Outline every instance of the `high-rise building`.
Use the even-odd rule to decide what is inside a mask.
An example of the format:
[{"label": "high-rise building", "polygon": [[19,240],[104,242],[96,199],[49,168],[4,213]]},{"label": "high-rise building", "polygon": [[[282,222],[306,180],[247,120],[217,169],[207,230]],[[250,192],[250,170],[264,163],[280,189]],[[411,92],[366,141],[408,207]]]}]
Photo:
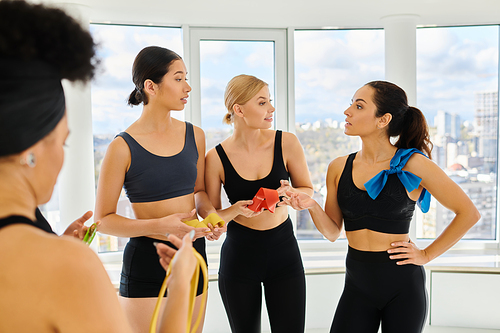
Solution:
[{"label": "high-rise building", "polygon": [[434,124],[437,129],[437,135],[444,137],[447,136],[457,140],[460,138],[461,128],[461,120],[459,115],[455,114],[451,114],[445,111],[439,110],[434,120]]},{"label": "high-rise building", "polygon": [[495,165],[497,154],[497,144],[498,122],[498,91],[491,91],[489,92],[475,92],[475,109],[474,113],[477,135],[479,140],[478,145],[478,152],[479,156],[483,157],[485,162],[493,166]]}]

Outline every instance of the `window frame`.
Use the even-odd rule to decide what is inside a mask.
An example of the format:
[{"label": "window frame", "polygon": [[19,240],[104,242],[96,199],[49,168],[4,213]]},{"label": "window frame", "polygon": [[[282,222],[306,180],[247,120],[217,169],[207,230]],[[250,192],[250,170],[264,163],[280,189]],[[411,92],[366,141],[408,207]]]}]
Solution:
[{"label": "window frame", "polygon": [[[478,239],[461,239],[451,248],[457,250],[488,250],[495,249],[500,251],[500,187],[499,189],[500,181],[499,177],[500,167],[498,160],[500,156],[500,126],[497,122],[497,149],[496,192],[496,231],[495,239],[484,240]],[[448,25],[416,26],[416,32],[420,29],[447,28],[485,27],[490,26],[498,27],[498,34],[497,47],[498,51],[497,80],[497,96],[500,96],[500,24],[477,24],[475,25]],[[416,223],[412,223],[412,229],[413,227],[417,246],[424,248],[431,244],[435,239],[416,238]],[[500,120],[500,103],[497,103],[497,114]],[[417,219],[415,215],[413,219]],[[418,86],[418,80],[416,84]]]},{"label": "window frame", "polygon": [[[295,66],[294,59],[294,28],[272,28],[268,29],[252,28],[216,28],[181,25],[183,39],[184,53],[184,60],[189,71],[190,83],[193,88],[190,99],[185,109],[185,119],[196,125],[201,126],[200,55],[200,40],[275,41],[275,74],[276,128],[295,133],[295,103],[294,70]],[[500,250],[500,193],[498,189],[500,184],[499,176],[500,166],[497,162],[497,200],[496,207],[497,217],[496,240],[461,240],[452,248],[459,250]],[[302,251],[320,251],[343,250],[347,249],[347,240],[343,239],[332,243],[325,239],[323,240],[299,240],[299,246]],[[411,223],[410,235],[420,249],[428,246],[434,239],[416,239],[416,223]],[[103,262],[108,263],[121,261],[122,251],[111,253],[100,253],[99,256]],[[207,253],[212,254],[219,253],[221,241],[216,242],[207,242]],[[498,88],[500,92],[500,53],[499,51],[498,81],[499,80]],[[290,208],[289,210],[296,229],[295,212]],[[317,31],[326,29],[306,29],[302,28],[296,30],[307,31]],[[475,26],[498,26],[500,31],[500,25],[496,24],[474,25]],[[497,143],[499,143],[500,134],[497,129]],[[497,144],[498,156],[500,156],[500,144]],[[337,30],[360,30],[343,28]],[[416,29],[427,28],[419,25]],[[435,26],[439,27],[457,27],[455,26]],[[498,46],[500,51],[500,32]]]}]

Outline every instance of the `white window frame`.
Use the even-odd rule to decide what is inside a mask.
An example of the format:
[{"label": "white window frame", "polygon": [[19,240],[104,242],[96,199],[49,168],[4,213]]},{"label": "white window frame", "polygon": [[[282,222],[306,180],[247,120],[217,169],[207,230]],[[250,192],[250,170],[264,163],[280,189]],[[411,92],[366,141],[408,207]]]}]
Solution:
[{"label": "white window frame", "polygon": [[289,102],[288,101],[287,46],[286,29],[255,29],[233,28],[206,28],[182,26],[185,51],[185,61],[188,68],[192,88],[191,97],[191,102],[186,107],[185,114],[187,119],[197,126],[201,126],[201,99],[200,66],[200,41],[206,40],[229,41],[270,41],[274,42],[275,48],[275,88],[276,124],[277,128],[288,131],[290,127],[288,115]]},{"label": "white window frame", "polygon": [[[240,41],[273,41],[275,46],[275,88],[276,116],[276,128],[294,133],[295,129],[294,62],[294,28],[279,29],[194,27],[187,25],[182,25],[182,30],[184,49],[184,61],[188,69],[192,90],[189,101],[185,108],[185,119],[200,127],[201,122],[200,40]],[[497,220],[496,240],[461,240],[452,248],[460,250],[495,250],[500,251],[500,224]],[[343,250],[347,249],[347,240],[338,240],[333,243],[326,240],[298,240],[301,251],[320,251]],[[416,227],[413,222],[410,235],[421,249],[427,246],[434,240],[416,239],[415,235]],[[217,253],[220,249],[221,242],[207,242],[207,253]],[[122,257],[122,251],[114,253],[104,253],[99,255],[103,261],[108,262],[108,259]],[[500,217],[500,191],[497,191],[497,217]],[[294,229],[296,229],[295,216],[295,210],[289,209],[290,214],[294,223]],[[500,184],[500,165],[497,171],[497,189]],[[500,157],[500,142],[497,150]],[[500,72],[499,74],[499,91],[500,89]]]},{"label": "white window frame", "polygon": [[[495,250],[500,251],[500,178],[499,180],[500,172],[500,164],[497,162],[497,173],[496,182],[497,190],[496,213],[496,235],[494,240],[464,239],[460,240],[451,248],[457,250]],[[412,237],[416,240],[417,247],[424,248],[431,244],[436,239],[417,239],[416,236],[416,223],[412,223],[410,233],[414,232]],[[471,25],[472,27],[477,26],[497,26],[499,29],[499,39],[497,43],[498,50],[500,51],[500,24],[479,24],[477,25]],[[497,89],[500,97],[500,53],[499,51],[498,67],[497,71],[498,81]],[[500,157],[500,128],[497,126],[497,157]],[[457,25],[455,26],[444,26],[416,27],[418,28],[415,30],[429,28],[447,28],[462,27]],[[500,109],[496,111],[500,118]],[[436,200],[435,198],[431,200]]]}]

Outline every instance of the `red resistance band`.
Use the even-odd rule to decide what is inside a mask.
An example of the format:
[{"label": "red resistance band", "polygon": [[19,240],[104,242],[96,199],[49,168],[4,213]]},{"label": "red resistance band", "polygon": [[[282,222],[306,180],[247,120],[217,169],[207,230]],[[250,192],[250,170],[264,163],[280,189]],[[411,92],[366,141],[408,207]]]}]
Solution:
[{"label": "red resistance band", "polygon": [[279,198],[278,191],[276,190],[264,188],[260,188],[256,195],[254,196],[252,205],[249,205],[248,208],[256,212],[260,211],[263,208],[268,210],[272,213],[274,213],[277,204],[280,200]]}]

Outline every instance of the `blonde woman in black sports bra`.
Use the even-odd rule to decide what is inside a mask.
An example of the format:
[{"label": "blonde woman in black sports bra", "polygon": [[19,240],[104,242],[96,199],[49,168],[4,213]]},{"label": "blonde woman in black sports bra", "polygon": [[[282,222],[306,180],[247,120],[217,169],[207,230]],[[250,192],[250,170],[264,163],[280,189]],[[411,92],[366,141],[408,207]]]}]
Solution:
[{"label": "blonde woman in black sports bra", "polygon": [[[144,104],[140,118],[111,142],[103,162],[98,183],[95,214],[102,222],[100,232],[122,237],[131,237],[124,250],[120,287],[120,300],[136,332],[147,332],[156,301],[166,273],[159,263],[153,242],[163,242],[171,246],[165,235],[170,233],[182,237],[194,228],[182,222],[196,218],[195,206],[199,215],[204,218],[214,211],[205,192],[204,175],[205,135],[201,129],[187,122],[176,120],[171,116],[171,112],[184,109],[191,88],[187,82],[187,71],[182,58],[172,51],[161,47],[150,46],[139,52],[133,64],[133,80],[135,87],[129,98],[129,105]],[[123,186],[134,210],[135,219],[130,219],[117,214],[115,209]],[[193,247],[206,259],[204,235],[212,235],[210,228],[197,228]],[[206,311],[200,308],[203,282],[201,274],[193,318],[197,319],[199,311]],[[198,328],[199,333],[203,327],[203,323]]]},{"label": "blonde woman in black sports bra", "polygon": [[[271,130],[275,110],[271,103],[268,85],[258,78],[247,75],[238,75],[228,83],[225,94],[225,102],[228,112],[224,118],[226,123],[234,125],[234,133],[206,155],[206,187],[208,195],[220,216],[227,222],[227,236],[221,250],[219,277],[219,289],[233,333],[260,333],[262,284],[272,332],[295,333],[304,332],[305,312],[305,281],[303,265],[291,222],[286,207],[277,207],[273,214],[268,210],[255,212],[247,208],[261,187],[274,189],[283,194],[286,190],[301,191],[312,195],[312,186],[303,150],[296,136],[290,133]],[[231,205],[228,209],[221,209],[221,185],[223,185]],[[288,178],[295,188],[289,187]]]},{"label": "blonde woman in black sports bra", "polygon": [[[426,121],[421,111],[408,105],[405,92],[394,84],[383,81],[373,81],[360,88],[353,97],[352,104],[344,113],[346,117],[345,135],[361,137],[362,149],[356,153],[337,158],[330,163],[327,174],[327,197],[324,210],[311,198],[304,194],[289,193],[291,199],[283,200],[296,209],[308,209],[319,231],[331,241],[335,241],[344,226],[349,245],[346,261],[346,278],[344,291],[338,305],[330,332],[341,333],[376,333],[381,323],[383,333],[420,333],[424,326],[427,310],[427,300],[425,286],[425,273],[422,266],[443,253],[456,243],[481,217],[472,202],[458,185],[454,182],[431,160],[431,146]],[[429,209],[430,193],[442,204],[456,214],[448,227],[426,249],[419,249],[409,238],[409,228],[416,202],[424,213]],[[390,137],[399,137],[395,145],[390,142]]]}]

